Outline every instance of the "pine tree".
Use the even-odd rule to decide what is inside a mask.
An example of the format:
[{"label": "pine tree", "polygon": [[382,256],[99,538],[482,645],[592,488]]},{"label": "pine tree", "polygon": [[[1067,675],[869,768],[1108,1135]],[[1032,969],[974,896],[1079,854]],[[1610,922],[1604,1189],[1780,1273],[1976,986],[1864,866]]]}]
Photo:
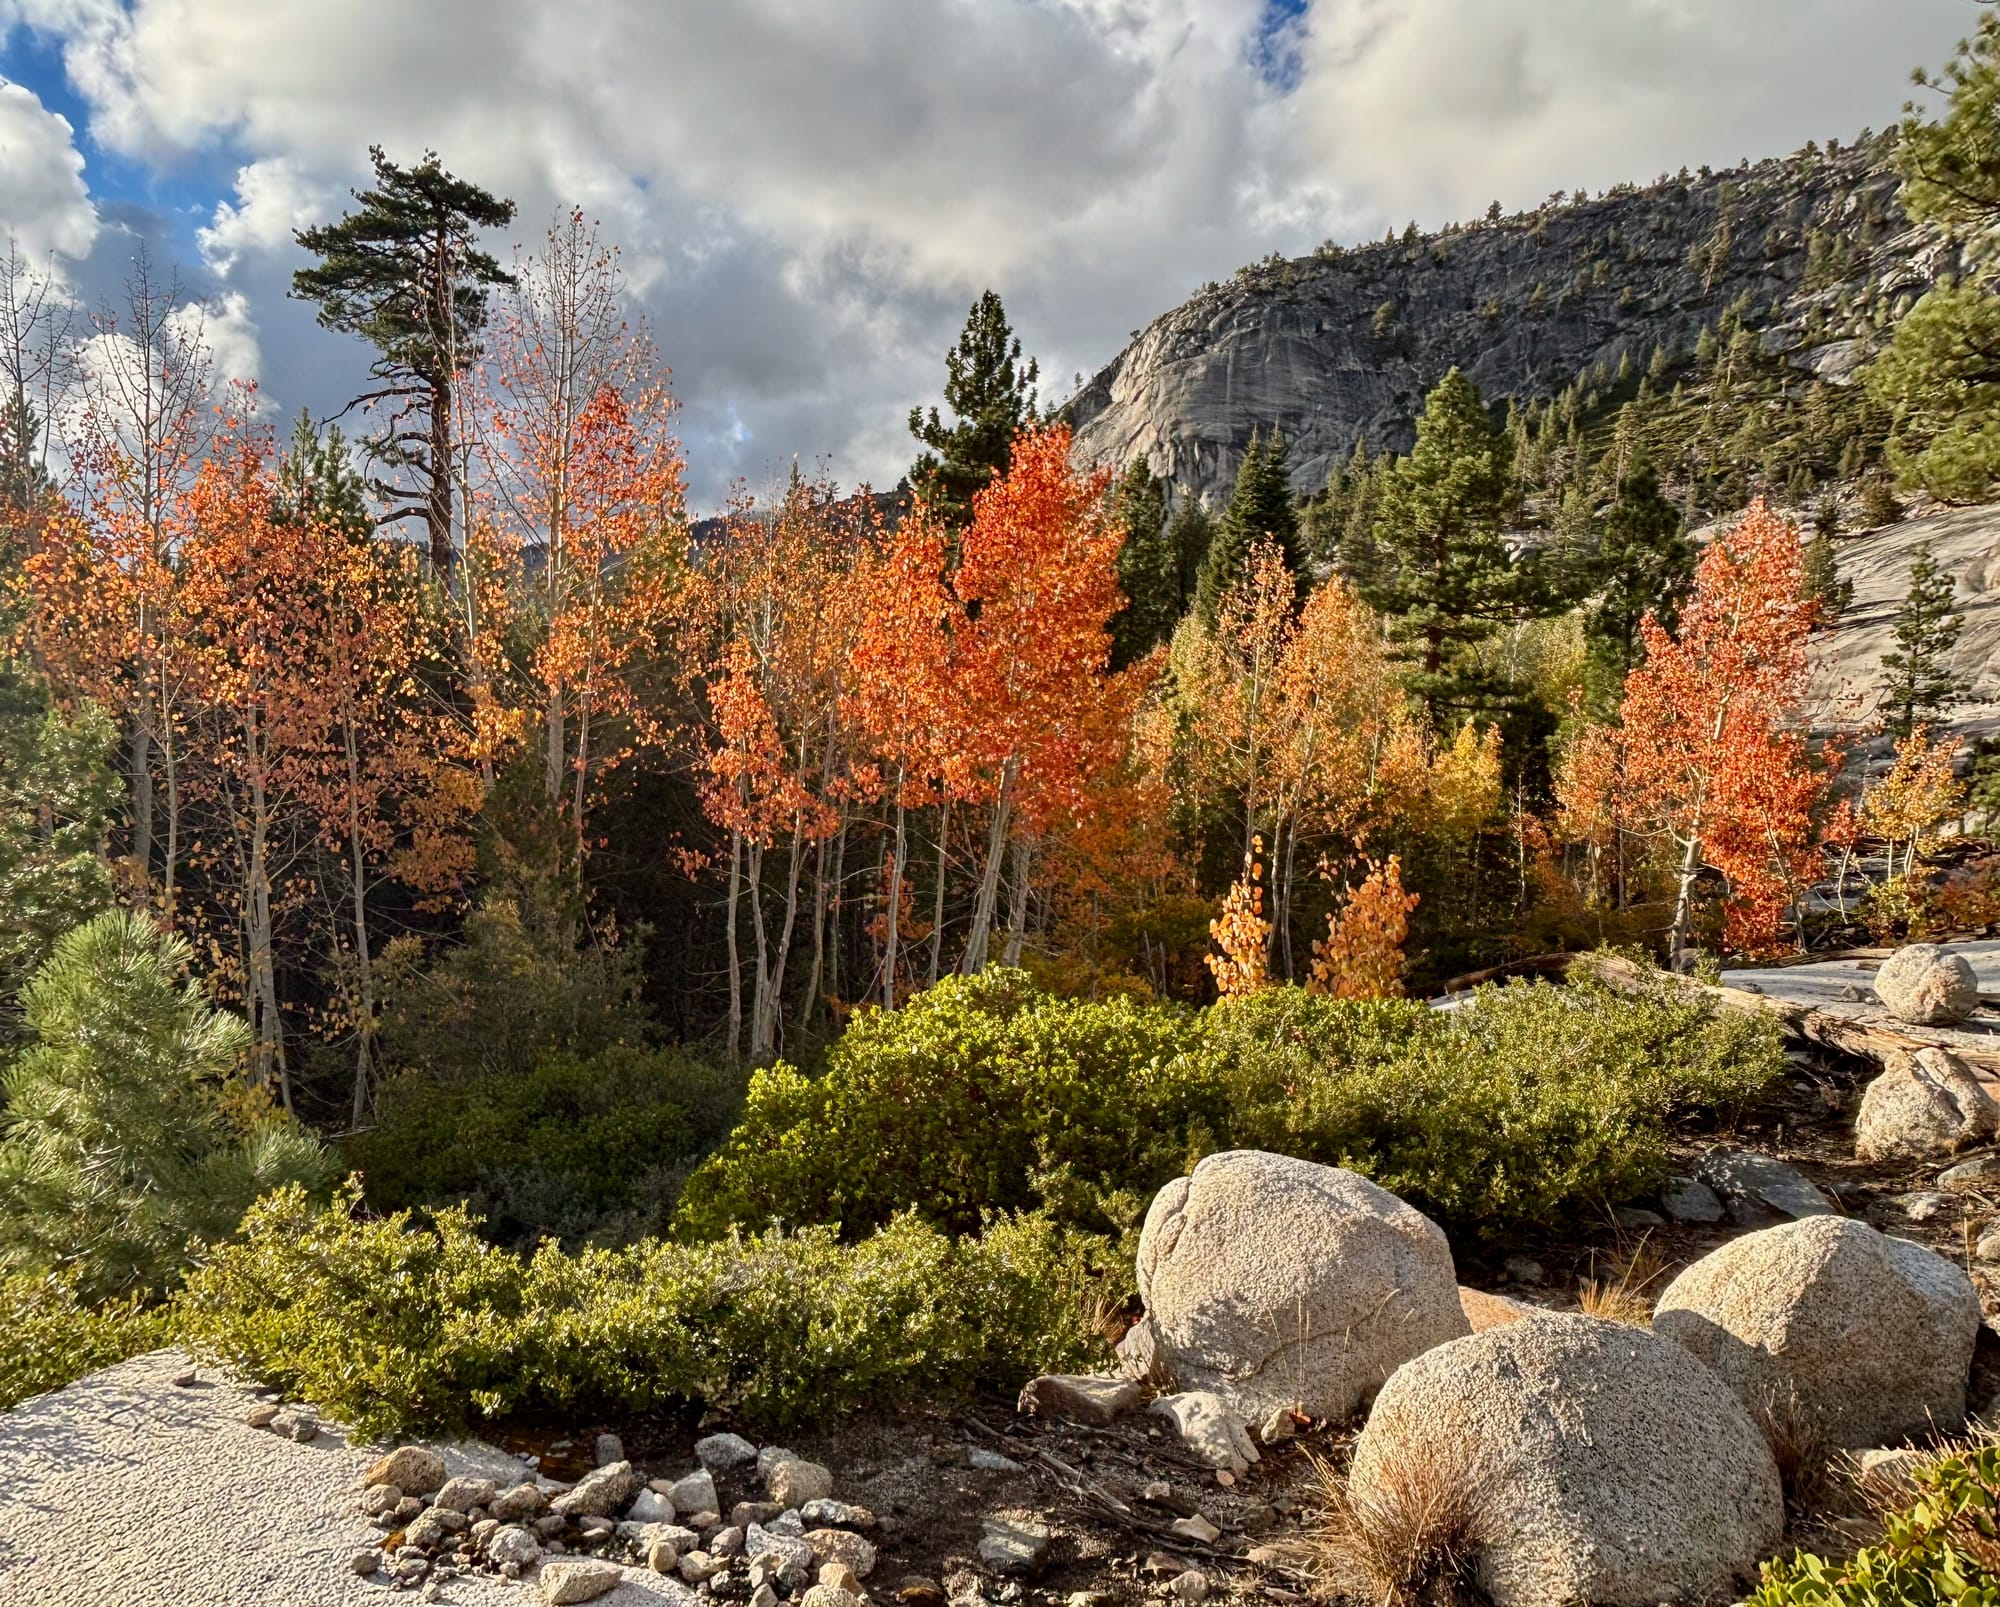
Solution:
[{"label": "pine tree", "polygon": [[1261,541],[1275,541],[1294,577],[1303,571],[1297,512],[1290,483],[1286,442],[1276,429],[1263,441],[1255,430],[1239,469],[1231,500],[1221,519],[1203,565],[1197,588],[1197,607],[1205,623],[1213,624],[1222,595],[1242,576],[1252,547]]},{"label": "pine tree", "polygon": [[[1814,535],[1805,545],[1802,555],[1802,583],[1804,595],[1818,605],[1818,628],[1830,628],[1851,603],[1854,591],[1853,580],[1840,577],[1831,531],[1823,520],[1816,519]],[[1833,506],[1830,498],[1821,508]]]},{"label": "pine tree", "polygon": [[1023,426],[1034,422],[1038,365],[1031,358],[1023,364],[1021,344],[1008,323],[1000,296],[988,289],[971,309],[957,345],[947,354],[944,399],[955,421],[946,425],[936,408],[910,410],[910,432],[926,449],[911,467],[911,483],[935,514],[957,531],[971,524],[973,497],[1009,469],[1015,440]]},{"label": "pine tree", "polygon": [[372,488],[392,507],[383,523],[409,518],[425,524],[432,567],[442,576],[453,563],[453,484],[457,456],[456,383],[477,359],[489,288],[515,282],[494,257],[474,244],[477,231],[505,226],[516,216],[514,204],[444,170],[433,151],[414,167],[399,167],[377,146],[369,148],[376,186],[351,192],[360,206],[335,223],[296,232],[296,242],[321,261],[294,274],[291,295],[318,303],[321,326],[366,339],[380,353],[371,372],[383,384],[354,403],[387,406],[386,425],[366,443],[372,459],[388,470],[408,470],[415,487],[377,481]]},{"label": "pine tree", "polygon": [[1416,446],[1388,472],[1373,532],[1374,574],[1356,576],[1364,599],[1386,616],[1396,654],[1411,666],[1410,685],[1434,713],[1488,702],[1495,690],[1471,662],[1473,649],[1516,613],[1525,598],[1502,532],[1510,498],[1512,474],[1505,434],[1496,428],[1471,381],[1454,367],[1431,391],[1417,425]]},{"label": "pine tree", "polygon": [[1136,457],[1113,489],[1113,518],[1125,535],[1118,559],[1119,583],[1128,603],[1112,620],[1113,666],[1121,668],[1144,656],[1154,645],[1170,636],[1181,615],[1179,571],[1168,528],[1165,483],[1153,474],[1145,457]]},{"label": "pine tree", "polygon": [[1908,587],[1897,613],[1893,633],[1895,647],[1882,658],[1881,706],[1889,732],[1904,738],[1918,725],[1930,723],[1965,696],[1965,688],[1947,663],[1963,629],[1964,615],[1955,608],[1955,580],[1938,566],[1927,543],[1914,553]]},{"label": "pine tree", "polygon": [[18,392],[0,403],[0,521],[6,520],[9,514],[25,514],[45,505],[55,496],[55,486],[40,453],[42,426],[25,394]]},{"label": "pine tree", "polygon": [[1613,696],[1639,657],[1641,621],[1650,613],[1669,631],[1677,621],[1679,604],[1691,584],[1697,556],[1693,542],[1685,535],[1680,513],[1661,491],[1655,470],[1643,463],[1619,483],[1617,499],[1596,526],[1586,573],[1591,599],[1585,614],[1585,632],[1598,682]]},{"label": "pine tree", "polygon": [[354,536],[366,535],[373,523],[367,507],[366,481],[349,460],[347,445],[337,424],[330,426],[323,437],[314,427],[308,414],[302,408],[288,449],[279,463],[278,517],[302,520],[317,518]]},{"label": "pine tree", "polygon": [[1215,537],[1215,523],[1204,504],[1195,496],[1184,496],[1175,507],[1168,526],[1167,540],[1174,567],[1176,589],[1175,598],[1176,618],[1184,617],[1193,606],[1197,595],[1200,575]]}]

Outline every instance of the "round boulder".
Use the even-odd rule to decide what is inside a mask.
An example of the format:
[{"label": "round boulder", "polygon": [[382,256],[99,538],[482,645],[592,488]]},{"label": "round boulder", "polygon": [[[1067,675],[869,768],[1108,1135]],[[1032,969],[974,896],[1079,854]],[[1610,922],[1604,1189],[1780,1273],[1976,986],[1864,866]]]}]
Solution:
[{"label": "round boulder", "polygon": [[1430,1350],[1399,1369],[1382,1389],[1356,1446],[1348,1489],[1357,1509],[1390,1512],[1421,1502],[1440,1531],[1431,1538],[1455,1550],[1493,1607],[1568,1607],[1586,1601],[1611,1607],[1713,1597],[1748,1578],[1781,1538],[1784,1516],[1780,1477],[1770,1449],[1738,1399],[1686,1351],[1641,1329],[1572,1313],[1539,1313]]},{"label": "round boulder", "polygon": [[1779,1411],[1814,1425],[1830,1445],[1853,1448],[1881,1446],[1933,1430],[1952,1433],[1964,1422],[1967,1382],[1980,1316],[1979,1298],[1965,1273],[1935,1253],[1848,1218],[1821,1215],[1743,1235],[1691,1265],[1666,1288],[1653,1315],[1655,1332],[1682,1345],[1724,1379],[1754,1416]]},{"label": "round boulder", "polygon": [[1939,946],[1919,943],[1901,947],[1883,964],[1874,981],[1876,993],[1888,1011],[1902,1021],[1922,1025],[1951,1025],[1964,1021],[1978,1005],[1979,986],[1971,965],[1961,956]]},{"label": "round boulder", "polygon": [[1860,1159],[1871,1162],[1919,1162],[1951,1154],[1961,1147],[1990,1139],[2000,1127],[2000,1107],[1961,1062],[1944,1050],[1933,1047],[1912,1053],[1898,1052],[1888,1058],[1886,1070],[1870,1082],[1865,1091],[1856,1125],[1856,1151]]},{"label": "round boulder", "polygon": [[1210,1156],[1159,1192],[1147,1213],[1136,1265],[1153,1371],[1181,1391],[1213,1391],[1245,1422],[1258,1422],[1289,1406],[1318,1417],[1342,1419],[1354,1413],[1398,1366],[1432,1347],[1470,1332],[1459,1298],[1450,1248],[1440,1228],[1411,1206],[1356,1173],[1261,1151],[1231,1151]]}]

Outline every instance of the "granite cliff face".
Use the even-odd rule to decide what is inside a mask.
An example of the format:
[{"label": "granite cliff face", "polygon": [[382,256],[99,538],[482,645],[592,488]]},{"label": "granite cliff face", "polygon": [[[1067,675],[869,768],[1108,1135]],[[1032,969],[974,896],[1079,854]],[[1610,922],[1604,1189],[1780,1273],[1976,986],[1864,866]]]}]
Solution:
[{"label": "granite cliff face", "polygon": [[1624,355],[1643,366],[1657,345],[1684,352],[1735,303],[1770,351],[1833,382],[1849,380],[1879,335],[1947,266],[1933,237],[1912,229],[1899,208],[1888,135],[1831,152],[1809,151],[1709,176],[1683,176],[1425,236],[1256,265],[1160,317],[1069,402],[1079,459],[1121,466],[1142,454],[1182,492],[1223,499],[1253,428],[1284,430],[1296,490],[1316,491],[1362,436],[1372,448],[1407,449],[1424,392],[1454,364],[1468,372],[1488,399],[1551,396],[1597,364],[1614,373]]}]

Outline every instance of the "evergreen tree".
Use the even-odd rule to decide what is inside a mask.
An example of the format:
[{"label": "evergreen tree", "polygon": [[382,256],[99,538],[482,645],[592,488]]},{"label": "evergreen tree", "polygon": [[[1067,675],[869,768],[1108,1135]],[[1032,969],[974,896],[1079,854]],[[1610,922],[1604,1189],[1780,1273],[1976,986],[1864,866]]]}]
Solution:
[{"label": "evergreen tree", "polygon": [[302,408],[289,447],[279,463],[279,513],[285,518],[323,518],[355,536],[366,536],[373,524],[367,505],[366,481],[349,459],[347,444],[337,424],[330,426],[323,437],[314,427],[308,414]]},{"label": "evergreen tree", "polygon": [[[1816,521],[1814,534],[1803,549],[1801,590],[1804,596],[1818,604],[1820,628],[1830,627],[1851,603],[1854,590],[1853,580],[1840,577],[1831,531],[1824,522]],[[1832,505],[1829,498],[1823,507]]]},{"label": "evergreen tree", "polygon": [[1007,320],[1000,296],[988,289],[971,310],[957,345],[947,354],[944,399],[955,421],[946,425],[936,408],[911,410],[909,430],[926,449],[911,467],[910,481],[918,493],[952,528],[963,529],[971,523],[973,497],[991,481],[1007,472],[1016,435],[1035,418],[1036,361],[1022,362],[1022,349]]},{"label": "evergreen tree", "polygon": [[1373,532],[1373,572],[1358,577],[1364,599],[1386,616],[1394,650],[1410,667],[1410,686],[1436,716],[1444,709],[1489,705],[1498,691],[1473,663],[1473,650],[1528,600],[1503,535],[1513,479],[1506,438],[1493,422],[1471,381],[1454,367],[1428,394],[1412,452],[1388,472]]},{"label": "evergreen tree", "polygon": [[1938,566],[1927,543],[1915,552],[1908,587],[1897,613],[1893,633],[1895,647],[1882,656],[1882,708],[1887,728],[1898,737],[1907,736],[1917,725],[1930,723],[1964,696],[1964,687],[1947,662],[1963,630],[1964,615],[1955,608],[1955,583],[1952,576]]},{"label": "evergreen tree", "polygon": [[383,522],[412,518],[426,525],[432,567],[447,575],[453,560],[453,484],[457,446],[454,386],[477,358],[490,287],[514,283],[495,258],[474,244],[477,231],[505,226],[515,218],[515,205],[445,171],[431,151],[414,167],[399,167],[377,146],[370,148],[376,187],[351,192],[360,206],[335,223],[296,232],[296,243],[321,261],[294,274],[291,295],[318,303],[321,326],[366,339],[380,353],[371,372],[382,384],[356,402],[387,404],[387,423],[366,444],[373,459],[387,469],[409,471],[415,487],[378,482],[372,487],[393,508]]},{"label": "evergreen tree", "polygon": [[143,915],[113,910],[66,934],[21,993],[30,1044],[4,1073],[5,1117],[0,1119],[0,1270],[38,1274],[74,1267],[87,1297],[165,1289],[204,1244],[227,1237],[258,1196],[292,1181],[319,1187],[331,1171],[325,1150],[286,1117],[233,1117],[223,1095],[239,1077],[250,1034],[241,1018],[213,1008],[199,983],[185,978],[193,956],[185,940],[159,932]]},{"label": "evergreen tree", "polygon": [[1297,512],[1291,489],[1285,439],[1275,428],[1265,441],[1254,431],[1238,472],[1231,500],[1221,519],[1205,559],[1198,582],[1196,604],[1205,623],[1213,624],[1222,595],[1242,576],[1252,547],[1263,541],[1275,541],[1295,577],[1303,568]]},{"label": "evergreen tree", "polygon": [[1679,604],[1691,584],[1697,555],[1677,509],[1661,491],[1655,469],[1643,463],[1619,483],[1617,499],[1594,528],[1584,577],[1590,599],[1585,610],[1585,634],[1591,659],[1592,689],[1601,705],[1609,706],[1640,654],[1639,629],[1648,612],[1671,630],[1676,622]]},{"label": "evergreen tree", "polygon": [[0,521],[11,515],[25,514],[45,505],[55,496],[56,489],[41,456],[42,426],[25,394],[18,392],[0,402]]},{"label": "evergreen tree", "polygon": [[1202,570],[1215,537],[1215,523],[1202,501],[1192,495],[1183,497],[1175,507],[1168,526],[1167,542],[1174,566],[1176,590],[1175,597],[1176,618],[1184,617],[1194,605]]},{"label": "evergreen tree", "polygon": [[1136,457],[1113,489],[1113,515],[1125,534],[1118,561],[1119,581],[1128,605],[1112,619],[1113,666],[1121,668],[1144,656],[1154,645],[1170,636],[1181,615],[1179,572],[1168,529],[1165,483],[1153,474],[1145,457]]}]

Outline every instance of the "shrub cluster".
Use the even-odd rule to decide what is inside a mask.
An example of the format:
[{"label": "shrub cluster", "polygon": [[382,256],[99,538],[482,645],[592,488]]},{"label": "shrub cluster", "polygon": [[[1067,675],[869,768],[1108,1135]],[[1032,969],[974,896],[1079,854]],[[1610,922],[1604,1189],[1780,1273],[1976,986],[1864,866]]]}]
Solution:
[{"label": "shrub cluster", "polygon": [[505,1067],[469,1080],[441,1080],[419,1072],[403,1072],[381,1089],[377,1125],[344,1144],[344,1157],[364,1175],[369,1200],[381,1210],[466,1202],[497,1241],[529,1247],[540,1237],[619,1244],[664,1231],[682,1186],[694,1165],[728,1135],[742,1106],[743,1079],[674,1050],[649,1050],[615,1045],[588,1057],[558,1051],[525,1068]]},{"label": "shrub cluster", "polygon": [[219,1248],[176,1300],[178,1333],[200,1354],[244,1369],[376,1435],[455,1427],[519,1412],[613,1415],[696,1401],[778,1427],[915,1394],[937,1396],[988,1382],[1017,1383],[1023,1369],[1079,1365],[1103,1350],[1091,1314],[1122,1291],[1106,1248],[1034,1216],[993,1220],[982,1235],[955,1240],[909,1215],[848,1246],[825,1228],[680,1245],[658,1242],[571,1255],[549,1244],[527,1258],[488,1243],[465,1211],[451,1208],[424,1222],[406,1213],[366,1220],[353,1182],[330,1208],[318,1208],[296,1188],[270,1195],[246,1216],[240,1241]]},{"label": "shrub cluster", "polygon": [[1483,990],[1458,1010],[1440,1013],[1412,1001],[1342,1001],[1274,987],[1202,1014],[1120,1000],[1094,1005],[1042,994],[1019,972],[941,984],[897,1011],[859,1017],[814,1079],[782,1065],[755,1077],[739,1129],[691,1178],[675,1228],[689,1239],[771,1223],[837,1223],[852,1236],[909,1209],[952,1231],[993,1210],[1047,1209],[1075,1227],[1129,1229],[1155,1190],[1202,1154],[1229,1147],[1260,1147],[1359,1170],[1419,1205],[1456,1233],[1495,1241],[1639,1194],[1664,1171],[1673,1121],[1755,1095],[1783,1066],[1778,1028],[1678,994],[1627,995],[1585,978],[1563,988],[1536,982]]},{"label": "shrub cluster", "polygon": [[169,1342],[166,1311],[145,1306],[137,1296],[114,1299],[93,1307],[80,1299],[74,1278],[16,1275],[0,1278],[0,1409]]},{"label": "shrub cluster", "polygon": [[1745,1607],[1973,1607],[2000,1603],[2000,1445],[1986,1444],[1953,1452],[1914,1470],[1915,1498],[1906,1508],[1885,1514],[1883,1539],[1842,1562],[1803,1552],[1765,1564],[1761,1585]]}]

